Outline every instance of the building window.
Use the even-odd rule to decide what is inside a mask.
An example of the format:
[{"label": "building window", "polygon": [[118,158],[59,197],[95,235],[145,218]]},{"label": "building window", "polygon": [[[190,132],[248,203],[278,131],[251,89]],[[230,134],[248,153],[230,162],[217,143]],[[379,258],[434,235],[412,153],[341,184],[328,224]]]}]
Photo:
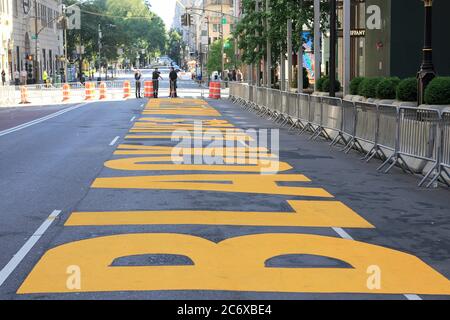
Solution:
[{"label": "building window", "polygon": [[219,24],[213,24],[213,32],[220,32],[220,28]]}]

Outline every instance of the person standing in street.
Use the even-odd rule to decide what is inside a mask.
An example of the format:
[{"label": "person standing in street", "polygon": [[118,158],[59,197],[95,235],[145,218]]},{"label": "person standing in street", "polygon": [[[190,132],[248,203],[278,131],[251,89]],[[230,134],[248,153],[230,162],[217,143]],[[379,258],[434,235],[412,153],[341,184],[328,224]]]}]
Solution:
[{"label": "person standing in street", "polygon": [[141,70],[136,69],[134,76],[135,80],[135,86],[136,86],[135,90],[136,94],[136,98],[139,99],[141,98],[141,82],[140,82],[142,75],[140,71]]},{"label": "person standing in street", "polygon": [[154,98],[158,98],[159,83],[159,79],[163,80],[163,79],[160,74],[161,74],[158,70],[158,68],[155,68],[152,74],[153,88],[153,96]]},{"label": "person standing in street", "polygon": [[6,83],[6,75],[5,70],[2,70],[1,74],[2,84],[4,87]]},{"label": "person standing in street", "polygon": [[177,97],[177,77],[178,79],[177,73],[172,66],[169,74],[170,84],[170,97],[174,98]]}]

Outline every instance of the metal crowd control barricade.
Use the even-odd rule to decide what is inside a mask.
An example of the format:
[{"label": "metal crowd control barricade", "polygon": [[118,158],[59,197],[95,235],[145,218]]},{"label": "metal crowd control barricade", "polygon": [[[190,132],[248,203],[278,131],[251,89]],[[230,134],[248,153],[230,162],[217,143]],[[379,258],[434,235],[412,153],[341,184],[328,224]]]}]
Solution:
[{"label": "metal crowd control barricade", "polygon": [[396,136],[396,144],[394,153],[377,169],[380,171],[387,167],[385,173],[389,172],[393,166],[398,165],[405,172],[415,173],[408,165],[405,159],[406,156],[427,161],[438,162],[437,149],[438,144],[437,141],[440,118],[439,111],[430,109],[421,109],[409,107],[400,107],[398,114],[398,122]]},{"label": "metal crowd control barricade", "polygon": [[348,143],[343,134],[343,114],[342,99],[334,97],[322,97],[322,120],[321,120],[323,128],[337,132],[337,134],[332,140],[330,145],[334,145],[342,141],[344,144]]},{"label": "metal crowd control barricade", "polygon": [[273,115],[275,110],[273,109],[274,101],[275,97],[273,93],[274,90],[270,88],[265,88],[266,92],[266,101],[265,105],[266,109],[265,115],[267,115],[269,120],[270,119],[271,119]]},{"label": "metal crowd control barricade", "polygon": [[355,149],[359,151],[363,151],[363,149],[359,142],[356,138],[356,128],[357,124],[356,109],[354,101],[343,100],[342,106],[343,108],[343,129],[344,135],[348,135],[349,139],[347,145],[341,150],[347,153],[351,150]]},{"label": "metal crowd control barricade", "polygon": [[297,108],[296,109],[297,103],[297,94],[291,92],[287,92],[285,96],[286,102],[285,116],[285,120],[281,123],[282,126],[289,125],[294,125],[294,118],[296,118],[296,114]]},{"label": "metal crowd control barricade", "polygon": [[354,126],[354,136],[350,146],[347,146],[346,152],[348,153],[352,147],[363,153],[365,153],[364,149],[361,144],[361,142],[365,142],[369,144],[375,145],[378,121],[378,106],[375,104],[363,102],[354,102],[355,121]]},{"label": "metal crowd control barricade", "polygon": [[269,113],[269,119],[273,119],[276,123],[278,121],[282,112],[282,99],[283,101],[282,92],[279,90],[273,89],[269,89],[270,91],[270,95],[269,93],[270,98],[270,102],[268,103]]},{"label": "metal crowd control barricade", "polygon": [[320,136],[324,137],[326,139],[331,140],[323,125],[323,114],[322,97],[312,95],[310,98],[309,108],[310,107],[309,119],[309,123],[313,126],[314,130],[310,139],[315,139]]},{"label": "metal crowd control barricade", "polygon": [[267,97],[268,93],[266,88],[262,87],[256,87],[257,95],[257,104],[259,107],[259,115],[262,116],[266,115],[267,111],[268,111],[267,104]]},{"label": "metal crowd control barricade", "polygon": [[311,126],[309,122],[309,114],[310,110],[309,106],[310,100],[310,95],[301,93],[298,93],[297,96],[297,106],[296,104],[297,109],[296,116],[297,120],[295,122],[292,126],[291,129],[295,128],[300,130],[300,134],[307,130],[311,131],[312,133],[313,129]]},{"label": "metal crowd control barricade", "polygon": [[393,152],[395,151],[396,137],[396,129],[398,125],[398,107],[391,105],[385,105],[381,104],[376,108],[378,109],[376,123],[374,145],[369,151],[363,159],[369,162],[372,158],[376,156],[384,162],[387,158],[385,151],[386,150]]},{"label": "metal crowd control barricade", "polygon": [[440,127],[438,131],[437,160],[435,165],[430,169],[419,184],[419,186],[423,186],[428,179],[430,179],[429,183],[425,185],[427,188],[431,186],[440,181],[450,187],[450,170],[449,172],[450,164],[450,111],[445,111],[447,112],[443,112],[441,116]]}]

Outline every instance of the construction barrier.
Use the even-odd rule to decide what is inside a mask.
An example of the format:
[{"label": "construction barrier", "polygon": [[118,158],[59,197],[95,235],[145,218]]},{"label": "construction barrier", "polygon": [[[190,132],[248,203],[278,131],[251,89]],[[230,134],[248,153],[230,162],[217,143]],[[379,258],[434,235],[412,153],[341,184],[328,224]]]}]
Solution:
[{"label": "construction barrier", "polygon": [[88,101],[93,99],[94,97],[95,91],[94,87],[94,83],[90,82],[86,82],[85,85],[85,100]]},{"label": "construction barrier", "polygon": [[151,98],[155,95],[154,94],[153,81],[145,81],[144,84],[144,97]]},{"label": "construction barrier", "polygon": [[101,100],[106,99],[107,88],[106,83],[102,82],[101,82],[99,86],[99,99]]},{"label": "construction barrier", "polygon": [[209,91],[209,98],[216,99],[220,99],[221,95],[221,86],[220,82],[216,81],[212,81],[210,82]]},{"label": "construction barrier", "polygon": [[70,98],[70,85],[67,83],[66,82],[63,86],[63,99],[62,101],[64,102],[69,100]]},{"label": "construction barrier", "polygon": [[230,87],[230,99],[248,109],[253,110],[262,117],[268,116],[282,125],[290,125],[292,129],[296,128],[302,132],[310,132],[313,138],[322,137],[328,140],[332,140],[331,145],[341,144],[345,152],[356,150],[364,154],[363,160],[368,161],[376,157],[383,161],[378,170],[388,173],[395,165],[406,172],[423,174],[424,178],[420,181],[419,186],[437,186],[437,180],[450,186],[450,174],[448,169],[450,165],[450,114],[447,110],[441,114],[438,110],[407,107],[403,107],[365,102],[356,102],[328,97],[309,95],[300,93],[294,94],[288,92],[242,83],[232,83]]},{"label": "construction barrier", "polygon": [[21,92],[21,100],[20,104],[26,104],[31,103],[28,100],[28,90],[26,86],[22,86],[20,90]]},{"label": "construction barrier", "polygon": [[131,86],[130,81],[124,81],[123,84],[123,98],[126,99],[130,97],[131,90]]}]

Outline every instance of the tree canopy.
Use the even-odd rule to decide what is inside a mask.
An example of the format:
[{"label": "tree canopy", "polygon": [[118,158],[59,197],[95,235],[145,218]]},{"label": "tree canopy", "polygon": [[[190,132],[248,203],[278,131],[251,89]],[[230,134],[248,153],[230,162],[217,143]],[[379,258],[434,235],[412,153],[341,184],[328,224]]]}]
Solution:
[{"label": "tree canopy", "polygon": [[147,58],[161,52],[165,52],[166,46],[166,33],[165,26],[161,18],[152,12],[147,1],[143,0],[88,0],[81,2],[74,0],[64,0],[65,5],[70,5],[75,3],[81,8],[81,30],[68,30],[68,50],[69,54],[75,51],[76,45],[82,44],[85,48],[84,58],[91,60],[98,60],[99,50],[99,25],[102,32],[101,49],[101,54],[102,62],[110,61],[114,61],[119,58],[118,51],[119,48],[123,49],[123,58],[131,61],[135,61],[137,54],[142,54],[142,50],[145,49],[145,57]]},{"label": "tree canopy", "polygon": [[[207,65],[208,72],[210,73],[214,71],[222,71],[222,50],[221,52],[222,40],[217,40],[211,44],[209,51]],[[224,41],[224,53],[226,56],[224,59],[224,65],[225,69],[233,69],[236,64],[236,60],[235,51],[234,41],[230,41],[229,39]]]},{"label": "tree canopy", "polygon": [[[259,10],[256,10],[256,0],[242,0],[243,18],[236,24],[236,29],[233,35],[238,41],[238,45],[239,49],[243,50],[242,61],[248,64],[253,63],[266,58],[266,42],[269,38],[271,45],[273,62],[277,61],[282,51],[285,52],[287,47],[287,19],[293,19],[293,37],[292,37],[294,52],[300,47],[301,41],[300,34],[304,28],[312,30],[313,26],[314,9],[312,0],[270,0],[270,9],[266,11],[266,0],[260,0]],[[321,6],[321,28],[325,30],[328,26],[327,20],[329,9],[328,1],[322,1]],[[268,27],[266,23],[266,18],[269,23]]]}]

